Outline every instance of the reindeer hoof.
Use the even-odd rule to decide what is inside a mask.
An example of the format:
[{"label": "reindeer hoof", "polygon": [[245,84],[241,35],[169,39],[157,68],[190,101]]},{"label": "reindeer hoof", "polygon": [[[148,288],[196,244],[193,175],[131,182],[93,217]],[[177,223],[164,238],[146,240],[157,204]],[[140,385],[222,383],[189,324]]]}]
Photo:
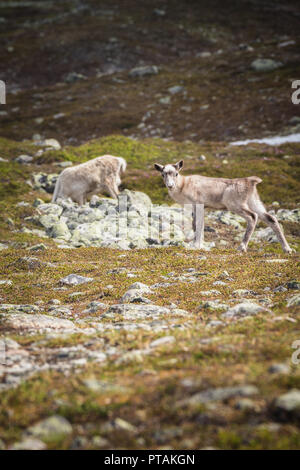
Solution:
[{"label": "reindeer hoof", "polygon": [[296,250],[288,246],[289,247],[284,248],[284,252],[289,253],[287,254],[295,253],[296,251]]},{"label": "reindeer hoof", "polygon": [[238,251],[240,251],[244,253],[248,252],[247,251],[247,248],[246,247],[242,242],[238,248]]}]

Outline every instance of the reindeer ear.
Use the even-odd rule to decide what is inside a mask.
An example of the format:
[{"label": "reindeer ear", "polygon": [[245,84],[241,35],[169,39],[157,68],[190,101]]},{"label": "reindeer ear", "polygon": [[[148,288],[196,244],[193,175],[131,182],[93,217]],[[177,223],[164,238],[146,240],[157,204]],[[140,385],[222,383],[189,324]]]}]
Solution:
[{"label": "reindeer ear", "polygon": [[181,160],[175,164],[174,166],[178,172],[179,171],[182,169],[183,165],[183,160]]},{"label": "reindeer ear", "polygon": [[162,172],[164,167],[162,166],[164,165],[156,164],[155,162],[154,167],[157,171]]}]

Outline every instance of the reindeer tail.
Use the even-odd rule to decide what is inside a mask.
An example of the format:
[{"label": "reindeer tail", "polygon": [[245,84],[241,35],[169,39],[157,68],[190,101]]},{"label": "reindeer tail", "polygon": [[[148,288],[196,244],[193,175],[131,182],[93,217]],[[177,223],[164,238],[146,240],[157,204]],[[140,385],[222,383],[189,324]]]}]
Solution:
[{"label": "reindeer tail", "polygon": [[254,176],[250,176],[252,177],[248,177],[248,179],[252,184],[256,185],[262,182],[262,179],[258,177]]}]

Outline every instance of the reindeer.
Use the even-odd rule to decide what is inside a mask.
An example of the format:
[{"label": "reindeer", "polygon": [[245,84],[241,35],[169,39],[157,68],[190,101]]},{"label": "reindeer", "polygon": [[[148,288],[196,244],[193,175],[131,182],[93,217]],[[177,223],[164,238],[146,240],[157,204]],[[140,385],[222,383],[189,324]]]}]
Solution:
[{"label": "reindeer", "polygon": [[109,155],[105,155],[93,159],[81,164],[68,168],[64,169],[58,178],[53,195],[52,204],[59,198],[65,198],[69,197],[80,205],[84,204],[89,196],[106,191],[113,198],[117,198],[119,193],[118,187],[121,183],[120,174],[126,170],[126,161],[122,158]]},{"label": "reindeer", "polygon": [[204,207],[215,209],[225,209],[233,212],[243,217],[247,223],[246,231],[243,239],[239,247],[240,251],[245,252],[258,220],[260,219],[272,228],[285,252],[291,253],[292,251],[276,218],[267,212],[258,194],[256,185],[263,181],[258,177],[254,176],[242,178],[229,179],[223,178],[216,178],[197,175],[184,176],[179,173],[183,166],[183,159],[175,164],[168,164],[164,166],[159,164],[154,165],[155,169],[161,173],[169,194],[172,199],[178,203],[183,204],[193,204],[193,217],[194,243],[195,247],[201,249],[203,238],[204,216]]}]

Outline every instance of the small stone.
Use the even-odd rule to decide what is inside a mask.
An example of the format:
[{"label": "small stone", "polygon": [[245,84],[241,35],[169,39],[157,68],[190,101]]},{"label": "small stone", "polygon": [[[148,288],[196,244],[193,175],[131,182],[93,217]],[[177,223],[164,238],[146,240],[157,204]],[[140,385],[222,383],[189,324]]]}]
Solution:
[{"label": "small stone", "polygon": [[200,305],[200,309],[203,308],[210,310],[225,310],[229,307],[228,306],[227,304],[219,303],[221,302],[217,300],[215,301],[211,300],[213,301],[207,301]]},{"label": "small stone", "polygon": [[28,251],[44,251],[48,249],[46,245],[42,243],[38,244],[37,244],[27,248]]},{"label": "small stone", "polygon": [[212,55],[211,52],[207,51],[202,51],[204,52],[199,52],[196,54],[196,58],[206,58],[211,56]]},{"label": "small stone", "polygon": [[256,410],[256,406],[252,400],[247,398],[243,398],[243,399],[238,400],[236,404],[235,403],[235,408],[242,411],[254,411]]},{"label": "small stone", "polygon": [[232,292],[233,295],[239,296],[243,296],[251,294],[251,292],[249,290],[245,289],[237,289]]},{"label": "small stone", "polygon": [[214,320],[209,322],[208,322],[206,326],[207,328],[211,328],[221,326],[225,325],[224,324],[222,321]]},{"label": "small stone", "polygon": [[0,280],[0,286],[3,285],[10,286],[12,285],[12,281],[7,279],[3,279],[5,280]]},{"label": "small stone", "polygon": [[56,165],[60,167],[65,168],[73,166],[73,163],[69,161],[62,161],[64,162],[60,162],[56,164]]},{"label": "small stone", "polygon": [[166,11],[162,9],[155,8],[153,11],[154,14],[160,17],[162,17],[166,15]]},{"label": "small stone", "polygon": [[158,67],[154,65],[150,65],[146,66],[143,66],[134,68],[130,70],[129,75],[129,76],[134,78],[137,77],[143,77],[151,75],[157,75],[159,71]]},{"label": "small stone", "polygon": [[45,443],[38,439],[34,438],[26,438],[21,441],[15,443],[7,449],[12,450],[43,450],[47,449],[47,447]]},{"label": "small stone", "polygon": [[4,326],[9,329],[18,331],[33,331],[37,333],[45,332],[51,330],[59,330],[78,331],[74,324],[70,320],[58,318],[54,318],[48,315],[41,314],[17,313],[16,314],[17,310],[11,310],[13,311],[8,311],[9,315],[0,315],[0,324]]},{"label": "small stone", "polygon": [[281,363],[277,363],[279,364],[273,364],[269,367],[268,372],[274,374],[283,374],[283,375],[291,373],[290,372],[290,368],[287,364]]},{"label": "small stone", "polygon": [[60,279],[60,283],[62,284],[74,286],[72,285],[79,285],[84,283],[91,282],[95,279],[87,277],[85,277],[80,275],[74,274],[70,274],[64,278]]},{"label": "small stone", "polygon": [[255,303],[249,302],[245,302],[236,305],[223,314],[222,315],[223,318],[237,318],[246,316],[250,316],[258,314],[260,312],[265,311],[267,310],[263,307]]},{"label": "small stone", "polygon": [[183,91],[184,89],[184,87],[182,86],[174,86],[169,88],[168,87],[168,92],[173,95],[174,95]]},{"label": "small stone", "polygon": [[77,81],[84,80],[88,79],[87,78],[85,75],[78,73],[73,71],[73,72],[68,73],[66,77],[65,78],[65,82],[69,83],[73,83]]},{"label": "small stone", "polygon": [[153,348],[158,347],[162,345],[173,343],[175,342],[175,337],[173,336],[165,336],[163,337],[158,339],[151,342],[150,344],[150,348]]},{"label": "small stone", "polygon": [[61,303],[62,302],[58,299],[51,299],[49,302],[49,304],[54,305],[60,305]]},{"label": "small stone", "polygon": [[256,71],[259,72],[267,72],[275,70],[279,68],[283,65],[281,62],[270,59],[259,58],[259,59],[254,60],[251,64],[251,68]]},{"label": "small stone", "polygon": [[39,144],[40,146],[52,148],[54,150],[60,150],[61,148],[61,146],[59,142],[55,139],[51,138],[52,139],[46,139],[43,141],[39,142]]},{"label": "small stone", "polygon": [[105,448],[109,447],[109,441],[106,439],[100,436],[93,436],[93,437],[91,441],[93,447],[100,448]]},{"label": "small stone", "polygon": [[215,401],[221,401],[236,397],[246,397],[254,395],[258,393],[257,387],[250,385],[243,385],[241,386],[230,387],[218,388],[213,388],[205,390],[196,394],[191,397],[181,400],[178,404],[178,406],[192,406],[196,405],[203,404]]},{"label": "small stone", "polygon": [[298,281],[292,280],[294,281],[288,281],[286,285],[288,289],[296,290],[300,290],[300,282]]},{"label": "small stone", "polygon": [[277,418],[281,420],[287,420],[300,419],[300,390],[296,389],[293,389],[288,392],[278,397],[275,401],[273,406],[274,412]]},{"label": "small stone", "polygon": [[171,103],[171,98],[168,96],[164,97],[163,97],[159,99],[159,103],[162,104],[167,105]]},{"label": "small stone", "polygon": [[15,159],[18,163],[25,164],[32,162],[33,158],[32,156],[26,155],[21,155]]},{"label": "small stone", "polygon": [[218,286],[228,286],[226,285],[228,284],[223,281],[218,280],[214,282],[213,281],[213,285]]},{"label": "small stone", "polygon": [[30,427],[25,431],[24,436],[31,436],[40,439],[44,441],[50,441],[63,438],[71,434],[73,430],[71,424],[63,417],[58,415],[54,415],[41,421]]},{"label": "small stone", "polygon": [[288,307],[299,306],[300,304],[300,294],[297,294],[293,296],[288,299],[287,304]]}]

